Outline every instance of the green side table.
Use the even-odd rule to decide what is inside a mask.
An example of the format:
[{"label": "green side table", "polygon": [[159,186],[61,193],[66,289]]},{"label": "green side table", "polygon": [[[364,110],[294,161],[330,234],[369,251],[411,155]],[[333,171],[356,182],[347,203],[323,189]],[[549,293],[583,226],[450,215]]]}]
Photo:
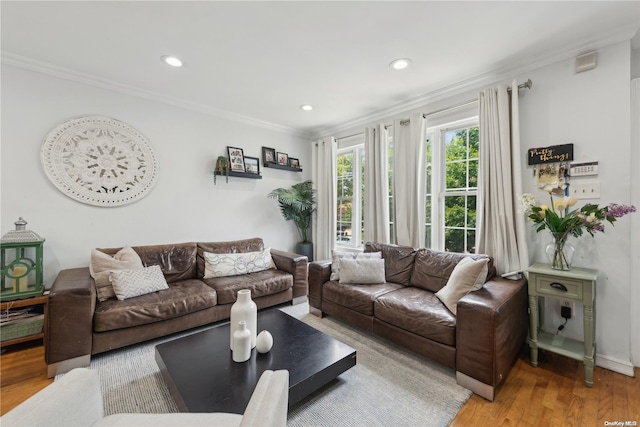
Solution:
[{"label": "green side table", "polygon": [[[531,362],[532,366],[537,367],[538,361],[538,349],[542,349],[575,359],[583,361],[585,372],[585,384],[590,388],[593,384],[593,371],[595,360],[595,285],[598,274],[597,270],[582,268],[573,268],[569,271],[554,270],[548,264],[536,263],[528,268],[528,286],[530,321],[530,340]],[[567,301],[574,301],[584,304],[583,316],[584,342],[564,337],[544,331],[544,301],[546,297]]]}]

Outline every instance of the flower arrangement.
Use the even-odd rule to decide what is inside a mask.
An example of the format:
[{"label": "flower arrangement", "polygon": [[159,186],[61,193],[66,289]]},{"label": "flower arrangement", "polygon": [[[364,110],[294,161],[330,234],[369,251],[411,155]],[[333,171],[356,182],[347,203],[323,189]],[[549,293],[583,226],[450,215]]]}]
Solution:
[{"label": "flower arrangement", "polygon": [[[553,194],[549,192],[550,200],[550,205],[538,205],[536,197],[531,194],[524,194],[520,196],[521,210],[533,224],[537,232],[547,229],[552,233],[555,241],[555,246],[550,257],[553,269],[568,270],[570,262],[562,251],[569,235],[580,238],[585,230],[593,237],[595,232],[605,232],[605,221],[612,224],[620,217],[636,211],[636,207],[612,203],[604,207],[593,204],[588,204],[573,210],[568,210],[577,204],[578,198],[564,196],[562,199],[554,200]],[[547,253],[552,252],[548,249]]]}]

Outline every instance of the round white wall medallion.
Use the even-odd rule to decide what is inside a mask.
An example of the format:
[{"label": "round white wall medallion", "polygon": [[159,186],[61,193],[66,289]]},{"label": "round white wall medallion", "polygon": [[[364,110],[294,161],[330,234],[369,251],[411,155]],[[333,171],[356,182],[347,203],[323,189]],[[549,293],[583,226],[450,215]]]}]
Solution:
[{"label": "round white wall medallion", "polygon": [[149,143],[141,133],[126,123],[105,116],[88,116],[67,121],[54,128],[46,137],[41,150],[41,160],[46,175],[55,186],[66,195],[80,202],[96,206],[119,206],[129,204],[147,195],[156,183],[158,174],[158,166],[156,157]]}]

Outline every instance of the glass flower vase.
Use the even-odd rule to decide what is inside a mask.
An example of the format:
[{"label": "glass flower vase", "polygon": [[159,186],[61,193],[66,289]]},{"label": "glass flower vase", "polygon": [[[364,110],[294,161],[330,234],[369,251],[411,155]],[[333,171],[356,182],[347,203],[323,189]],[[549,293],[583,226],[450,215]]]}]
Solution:
[{"label": "glass flower vase", "polygon": [[552,233],[553,241],[546,246],[545,251],[551,265],[552,269],[568,271],[571,267],[571,265],[575,252],[575,247],[567,241],[568,237],[568,233]]}]

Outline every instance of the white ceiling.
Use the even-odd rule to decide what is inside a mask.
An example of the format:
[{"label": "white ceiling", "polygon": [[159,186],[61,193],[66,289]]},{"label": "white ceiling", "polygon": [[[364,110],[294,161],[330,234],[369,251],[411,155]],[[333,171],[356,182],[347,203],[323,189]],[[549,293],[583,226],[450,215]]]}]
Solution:
[{"label": "white ceiling", "polygon": [[[317,135],[417,98],[427,98],[473,83],[494,81],[553,58],[568,57],[632,37],[640,26],[640,1],[504,2],[401,2],[397,1],[243,2],[120,1],[20,2],[1,1],[2,58],[4,62],[108,87],[267,127],[307,135]],[[412,67],[400,72],[389,69],[389,62],[402,56],[413,59]],[[186,64],[178,70],[159,61],[164,54],[178,55]],[[304,113],[298,106],[309,103],[316,109]]]}]

